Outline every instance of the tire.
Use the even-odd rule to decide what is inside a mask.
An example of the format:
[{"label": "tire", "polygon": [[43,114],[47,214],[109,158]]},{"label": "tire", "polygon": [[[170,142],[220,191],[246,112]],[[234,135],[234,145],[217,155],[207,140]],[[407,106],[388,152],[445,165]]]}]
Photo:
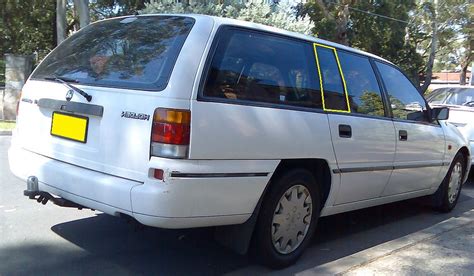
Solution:
[{"label": "tire", "polygon": [[[464,157],[461,153],[457,153],[450,167],[446,176],[436,192],[432,197],[434,209],[441,212],[450,212],[456,205],[460,195],[463,183],[462,182],[466,172]],[[451,188],[449,187],[451,182]]]},{"label": "tire", "polygon": [[292,169],[276,177],[265,196],[258,218],[252,241],[253,245],[253,253],[259,263],[274,269],[280,269],[288,266],[296,262],[310,242],[315,230],[320,213],[320,190],[312,173],[304,169]]}]

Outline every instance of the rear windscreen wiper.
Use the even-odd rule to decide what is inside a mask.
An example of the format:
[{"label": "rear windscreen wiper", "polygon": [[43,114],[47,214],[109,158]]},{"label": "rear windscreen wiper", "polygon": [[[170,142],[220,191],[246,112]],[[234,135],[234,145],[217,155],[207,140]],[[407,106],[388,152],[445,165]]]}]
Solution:
[{"label": "rear windscreen wiper", "polygon": [[78,83],[78,81],[74,79],[63,77],[56,76],[52,76],[50,77],[45,77],[44,79],[58,82],[64,85],[73,91],[78,93],[81,95],[89,102],[92,100],[92,96],[87,93],[84,91],[68,83],[71,82]]}]

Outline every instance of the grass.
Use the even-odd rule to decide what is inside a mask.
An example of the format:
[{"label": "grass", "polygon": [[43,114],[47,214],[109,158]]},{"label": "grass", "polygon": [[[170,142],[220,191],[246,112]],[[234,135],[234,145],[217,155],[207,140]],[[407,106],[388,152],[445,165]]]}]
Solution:
[{"label": "grass", "polygon": [[15,126],[15,122],[0,121],[0,131],[7,131],[12,130]]}]

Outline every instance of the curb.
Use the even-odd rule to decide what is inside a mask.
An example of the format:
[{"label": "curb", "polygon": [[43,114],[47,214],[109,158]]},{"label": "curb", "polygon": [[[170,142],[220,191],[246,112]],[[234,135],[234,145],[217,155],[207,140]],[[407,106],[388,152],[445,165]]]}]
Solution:
[{"label": "curb", "polygon": [[382,258],[398,252],[416,245],[422,242],[433,239],[446,233],[456,229],[461,228],[471,223],[474,219],[474,209],[460,215],[439,223],[426,229],[379,245],[329,263],[314,267],[298,273],[295,275],[340,275],[378,260]]},{"label": "curb", "polygon": [[0,136],[11,136],[12,135],[12,131],[8,131],[0,130]]}]

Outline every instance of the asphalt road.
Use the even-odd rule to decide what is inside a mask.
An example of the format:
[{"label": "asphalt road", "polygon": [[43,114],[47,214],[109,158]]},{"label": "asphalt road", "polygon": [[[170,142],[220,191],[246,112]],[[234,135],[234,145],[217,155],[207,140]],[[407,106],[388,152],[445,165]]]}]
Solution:
[{"label": "asphalt road", "polygon": [[7,152],[10,142],[10,136],[0,136],[0,275],[19,275],[28,274],[67,275],[100,274],[129,275],[146,274],[173,275],[177,274],[212,275],[228,273],[239,274],[294,274],[316,266],[325,264],[381,244],[422,230],[465,212],[474,209],[474,184],[470,183],[466,184],[456,210],[448,214],[440,214],[432,211],[425,201],[417,199],[366,209],[320,219],[317,233],[310,247],[298,263],[291,267],[280,271],[271,271],[257,265],[248,257],[238,255],[214,242],[212,228],[185,230],[166,230],[151,228],[137,228],[121,219],[88,210],[78,210],[58,207],[49,203],[44,206],[26,198],[22,194],[25,184],[12,176],[8,169]]}]

